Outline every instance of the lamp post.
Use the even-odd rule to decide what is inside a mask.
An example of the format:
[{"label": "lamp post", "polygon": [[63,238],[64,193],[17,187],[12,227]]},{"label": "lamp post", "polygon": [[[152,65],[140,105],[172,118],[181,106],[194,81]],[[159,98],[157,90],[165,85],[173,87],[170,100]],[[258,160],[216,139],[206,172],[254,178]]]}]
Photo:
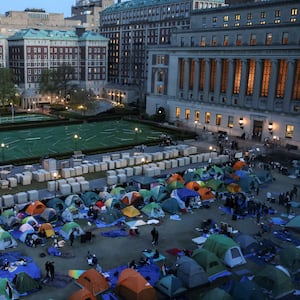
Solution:
[{"label": "lamp post", "polygon": [[53,174],[54,183],[55,181],[54,188],[54,197],[56,197],[57,186],[57,182],[58,174],[59,173],[55,172]]},{"label": "lamp post", "polygon": [[11,119],[13,123],[14,121],[14,106],[13,102],[10,103],[11,107]]},{"label": "lamp post", "polygon": [[1,143],[2,155],[2,163],[4,160],[4,154],[5,146],[7,146],[3,143]]},{"label": "lamp post", "polygon": [[137,127],[136,126],[134,130],[135,132],[135,140],[137,143],[137,135],[139,131],[139,128]]},{"label": "lamp post", "polygon": [[78,141],[79,137],[78,134],[74,134],[74,148],[76,152],[77,150],[78,146],[77,143],[78,145]]},{"label": "lamp post", "polygon": [[213,146],[209,146],[210,156],[210,161],[211,163],[211,159],[213,148]]}]

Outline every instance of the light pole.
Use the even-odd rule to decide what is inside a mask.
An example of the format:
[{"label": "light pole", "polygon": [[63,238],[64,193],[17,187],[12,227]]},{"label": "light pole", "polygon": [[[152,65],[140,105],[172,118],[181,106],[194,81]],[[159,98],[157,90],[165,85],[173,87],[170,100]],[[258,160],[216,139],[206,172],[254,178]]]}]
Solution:
[{"label": "light pole", "polygon": [[1,143],[2,155],[2,163],[4,160],[4,154],[5,146],[7,146],[3,143]]},{"label": "light pole", "polygon": [[14,121],[14,105],[11,101],[10,106],[11,104],[11,119],[13,123]]},{"label": "light pole", "polygon": [[134,132],[135,130],[135,140],[137,143],[137,136],[139,129],[138,127],[135,127]]},{"label": "light pole", "polygon": [[213,148],[212,146],[209,146],[210,156],[210,161],[211,159]]},{"label": "light pole", "polygon": [[55,181],[54,188],[54,197],[56,197],[57,186],[57,182],[58,174],[59,173],[55,172],[53,174],[54,183]]},{"label": "light pole", "polygon": [[77,143],[78,145],[78,141],[79,137],[78,134],[74,134],[74,144],[75,148],[74,146],[75,150],[76,152],[78,147]]}]

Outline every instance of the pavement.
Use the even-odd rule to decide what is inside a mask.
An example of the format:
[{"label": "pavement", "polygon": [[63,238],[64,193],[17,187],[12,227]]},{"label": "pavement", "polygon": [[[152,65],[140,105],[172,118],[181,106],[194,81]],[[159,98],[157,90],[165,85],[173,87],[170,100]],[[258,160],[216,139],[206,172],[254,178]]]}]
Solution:
[{"label": "pavement", "polygon": [[[113,228],[98,228],[90,223],[85,219],[77,220],[84,230],[92,232],[93,237],[89,243],[82,243],[76,238],[72,247],[68,241],[62,249],[71,258],[51,257],[47,254],[47,248],[53,244],[53,239],[48,239],[46,245],[31,249],[19,241],[17,249],[9,249],[8,251],[19,251],[25,255],[31,256],[45,275],[44,265],[47,260],[54,261],[56,275],[67,275],[69,269],[89,270],[86,258],[88,251],[97,255],[99,263],[104,271],[110,270],[122,265],[126,265],[133,259],[138,262],[144,249],[153,249],[151,242],[151,233],[152,225],[139,226],[141,235],[112,238],[101,236],[101,232],[109,231]],[[166,257],[165,263],[170,266],[177,259],[166,251],[171,248],[195,250],[198,246],[191,240],[201,235],[196,229],[200,227],[203,220],[212,219],[218,224],[225,222],[232,225],[233,229],[248,234],[257,234],[262,227],[256,223],[256,219],[249,217],[233,221],[230,215],[225,214],[220,208],[223,204],[221,200],[211,203],[211,208],[202,208],[194,209],[187,213],[179,213],[180,220],[172,220],[168,214],[164,217],[156,227],[159,233],[158,251]],[[267,191],[271,191],[277,201],[279,193],[291,190],[294,184],[299,184],[299,179],[293,179],[273,170],[274,181],[262,187],[258,196],[254,196],[256,200],[265,203]],[[30,300],[50,299],[55,300],[66,300],[71,294],[80,288],[73,280],[59,288],[45,286],[39,291],[23,298]],[[238,278],[237,270],[247,269],[254,273],[262,267],[247,259],[247,264],[230,270],[234,278]],[[216,140],[184,141],[197,147],[199,152],[207,151],[208,147],[213,143],[217,147]],[[290,243],[276,239],[272,232],[267,232],[261,237],[272,240],[281,246],[285,246]],[[188,292],[182,299],[195,299],[199,293],[203,292],[205,288],[197,288]],[[278,211],[274,216],[283,217],[286,212],[285,207],[279,206],[278,202],[270,204]],[[90,182],[91,186],[99,188],[106,185],[105,179],[100,178]],[[241,141],[240,147],[247,149],[254,144],[249,141]],[[148,152],[154,152],[160,149],[159,146],[145,148]],[[292,214],[299,215],[300,208],[294,208]],[[261,222],[269,223],[269,215],[261,220]],[[162,294],[158,293],[158,300],[167,299]],[[101,159],[100,155],[86,158],[89,159]],[[209,288],[220,285],[220,282],[214,282]],[[276,225],[272,229],[273,231],[283,229]],[[147,221],[146,216],[140,216],[141,220]],[[170,174],[178,170],[167,170]],[[47,257],[41,257],[41,253],[45,253]],[[300,201],[299,192],[296,200]],[[299,284],[295,287],[300,290]],[[96,299],[102,299],[99,295]],[[300,239],[300,235],[296,236]]]}]

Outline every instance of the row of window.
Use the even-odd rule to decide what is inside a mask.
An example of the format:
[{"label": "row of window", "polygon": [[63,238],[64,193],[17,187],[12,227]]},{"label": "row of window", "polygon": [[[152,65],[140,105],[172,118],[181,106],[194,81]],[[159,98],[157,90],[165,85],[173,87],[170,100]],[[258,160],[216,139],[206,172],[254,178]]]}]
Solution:
[{"label": "row of window", "polygon": [[[204,124],[211,125],[220,126],[224,126],[222,123],[223,118],[222,114],[216,114],[215,117],[215,124],[212,124],[211,112],[205,112],[204,115]],[[231,115],[230,114],[227,118],[226,122],[227,122],[225,126],[230,129],[236,127],[234,126],[240,127],[240,125],[237,121],[235,124],[235,117]],[[288,138],[292,138],[294,133],[294,125],[288,124],[287,124],[285,128],[285,137]],[[200,111],[194,111],[194,120],[195,128],[199,123],[200,125]],[[191,110],[187,108],[184,111],[184,119],[188,121],[191,117]],[[180,119],[181,115],[181,109],[180,107],[176,107],[175,111],[175,115],[177,119]]]}]

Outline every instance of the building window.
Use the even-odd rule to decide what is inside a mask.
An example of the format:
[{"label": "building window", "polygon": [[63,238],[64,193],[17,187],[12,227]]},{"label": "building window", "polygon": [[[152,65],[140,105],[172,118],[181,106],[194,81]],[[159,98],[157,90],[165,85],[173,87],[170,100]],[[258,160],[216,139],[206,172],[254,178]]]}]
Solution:
[{"label": "building window", "polygon": [[247,13],[247,20],[252,20],[253,16],[252,17],[252,13]]},{"label": "building window", "polygon": [[194,81],[195,67],[195,60],[191,60],[190,62],[190,66],[189,70],[190,68],[189,77],[189,90],[192,90],[194,85]]},{"label": "building window", "polygon": [[210,112],[206,112],[205,115],[205,123],[208,124],[210,123],[210,119],[211,115]]},{"label": "building window", "polygon": [[275,10],[275,17],[280,17],[281,15],[281,11],[279,10]]},{"label": "building window", "polygon": [[215,88],[216,74],[217,64],[215,59],[210,59],[211,68],[210,79],[210,92],[213,92]]},{"label": "building window", "polygon": [[190,109],[185,109],[185,119],[188,120],[190,119]]},{"label": "building window", "polygon": [[294,133],[294,126],[292,125],[287,125],[286,128],[285,137],[288,138],[292,138]]},{"label": "building window", "polygon": [[222,119],[222,115],[221,114],[217,114],[216,117],[216,126],[220,126],[221,124]]},{"label": "building window", "polygon": [[279,62],[279,67],[277,79],[276,93],[276,97],[279,98],[283,98],[284,96],[285,87],[287,75],[288,64],[286,60],[282,59]]},{"label": "building window", "polygon": [[201,39],[200,46],[205,47],[206,41],[206,40],[205,36],[201,36]]},{"label": "building window", "polygon": [[251,34],[250,39],[250,45],[256,45],[256,34]]},{"label": "building window", "polygon": [[223,18],[224,23],[225,22],[228,22],[229,20],[229,16],[227,15],[226,14]]},{"label": "building window", "polygon": [[195,113],[194,117],[195,121],[199,122],[200,120],[200,111],[195,111]]},{"label": "building window", "polygon": [[214,26],[217,22],[217,17],[212,17],[212,22]]},{"label": "building window", "polygon": [[272,41],[272,33],[266,33],[266,39],[265,44],[267,45],[271,45]]},{"label": "building window", "polygon": [[272,66],[271,65],[271,60],[267,59],[263,60],[263,72],[262,77],[261,94],[260,92],[261,97],[267,97],[268,95],[270,79]]},{"label": "building window", "polygon": [[261,19],[265,19],[266,17],[266,12],[264,11],[262,11],[260,15]]},{"label": "building window", "polygon": [[299,100],[300,98],[300,60],[297,60],[295,68],[295,75],[294,79],[293,92],[292,99],[295,100]]},{"label": "building window", "polygon": [[240,91],[241,78],[242,68],[242,61],[240,59],[236,59],[235,61],[235,65],[234,82],[233,93],[236,94],[238,94]]},{"label": "building window", "polygon": [[235,21],[240,21],[241,19],[241,18],[240,14],[236,14],[235,17]]},{"label": "building window", "polygon": [[200,75],[199,82],[200,80],[199,85],[199,90],[202,91],[204,90],[205,74],[206,64],[204,59],[201,59],[200,64]]},{"label": "building window", "polygon": [[254,84],[255,72],[256,68],[256,64],[254,59],[250,59],[248,62],[248,73],[247,90],[247,95],[249,96],[253,95]]},{"label": "building window", "polygon": [[228,116],[228,123],[227,124],[228,128],[233,128],[234,124],[234,117],[232,116]]},{"label": "building window", "polygon": [[236,46],[241,46],[242,44],[242,36],[243,35],[239,34],[237,36],[236,42]]},{"label": "building window", "polygon": [[224,35],[223,45],[226,46],[230,45],[229,44],[229,39],[228,35]]},{"label": "building window", "polygon": [[157,93],[159,94],[163,94],[163,86],[161,85],[160,84],[157,88]]},{"label": "building window", "polygon": [[296,8],[292,8],[291,11],[291,15],[293,16],[297,16],[298,12],[298,9]]},{"label": "building window", "polygon": [[221,85],[221,93],[226,93],[227,88],[228,76],[228,68],[229,64],[227,59],[222,59],[222,68]]},{"label": "building window", "polygon": [[211,45],[213,46],[217,46],[217,37],[216,36],[212,36],[212,40]]},{"label": "building window", "polygon": [[282,37],[282,43],[283,45],[287,45],[288,43],[288,32],[283,32]]},{"label": "building window", "polygon": [[175,110],[176,118],[180,118],[180,116],[181,112],[179,107],[176,107],[176,112]]}]

